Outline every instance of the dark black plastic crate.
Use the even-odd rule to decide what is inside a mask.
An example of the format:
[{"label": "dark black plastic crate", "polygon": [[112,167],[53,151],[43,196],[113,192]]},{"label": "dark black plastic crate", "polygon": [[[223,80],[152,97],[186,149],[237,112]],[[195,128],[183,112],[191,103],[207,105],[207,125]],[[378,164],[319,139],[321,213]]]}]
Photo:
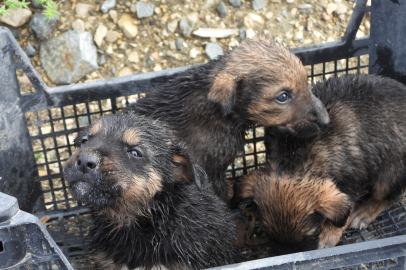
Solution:
[{"label": "dark black plastic crate", "polygon": [[[88,209],[73,199],[62,176],[62,165],[74,151],[72,140],[77,132],[102,115],[113,113],[133,101],[188,67],[184,67],[92,82],[52,88],[47,87],[17,43],[6,29],[0,27],[0,190],[17,198],[22,209],[39,217],[52,237],[75,269],[89,269],[93,266],[83,251],[83,239],[89,228],[91,220]],[[353,73],[382,74],[406,83],[406,0],[372,0],[371,6],[367,6],[367,0],[358,0],[343,39],[338,41],[292,49],[308,69],[310,83],[332,76]],[[406,269],[406,211],[404,201],[382,214],[364,231],[346,231],[337,247],[276,257],[272,257],[272,250],[266,245],[241,247],[240,252],[247,261],[243,264],[226,266],[224,268],[249,269]],[[267,153],[264,141],[266,133],[263,127],[256,127],[248,132],[244,151],[229,167],[227,175],[230,179],[235,179],[265,164]],[[354,39],[364,15],[370,17],[371,31],[368,37]],[[33,85],[32,90],[19,87],[16,74],[18,70],[25,73]],[[249,223],[249,217],[242,211],[235,211],[232,215]],[[257,226],[255,233],[259,238],[262,232]]]}]

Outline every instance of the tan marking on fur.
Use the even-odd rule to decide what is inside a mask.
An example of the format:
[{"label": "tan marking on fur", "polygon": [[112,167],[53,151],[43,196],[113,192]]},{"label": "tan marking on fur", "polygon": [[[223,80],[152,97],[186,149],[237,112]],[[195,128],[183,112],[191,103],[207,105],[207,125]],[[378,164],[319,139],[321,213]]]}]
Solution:
[{"label": "tan marking on fur", "polygon": [[236,76],[232,76],[227,74],[222,73],[218,75],[217,75],[214,81],[213,85],[208,94],[208,98],[213,101],[218,103],[223,106],[231,105],[229,103],[231,98],[233,94],[233,90],[235,86],[235,82]]},{"label": "tan marking on fur", "polygon": [[93,126],[92,126],[90,130],[89,129],[90,134],[94,135],[98,133],[100,130],[102,126],[102,125],[101,121],[96,122]]},{"label": "tan marking on fur", "polygon": [[129,129],[125,131],[122,138],[123,142],[127,144],[128,145],[133,146],[138,144],[140,139],[138,133],[136,129]]},{"label": "tan marking on fur", "polygon": [[376,182],[374,185],[374,194],[373,196],[378,200],[383,200],[389,193],[392,187],[392,183],[388,181],[389,182],[384,182],[380,181],[382,182]]},{"label": "tan marking on fur", "polygon": [[334,182],[327,178],[319,188],[319,203],[317,207],[316,206],[316,211],[323,213],[328,219],[333,219],[337,216],[344,216],[348,214],[348,205],[349,203],[348,198],[345,194],[338,190]]},{"label": "tan marking on fur", "polygon": [[320,234],[319,237],[319,243],[318,247],[319,249],[333,247],[338,243],[343,233],[347,227],[348,226],[346,226],[339,228],[331,224],[328,220],[324,220],[322,225],[322,229]]},{"label": "tan marking on fur", "polygon": [[172,161],[178,165],[172,170],[173,174],[173,179],[179,180],[189,184],[192,182],[190,178],[192,177],[190,174],[189,168],[191,164],[190,163],[186,158],[185,156],[181,155],[172,155]]}]

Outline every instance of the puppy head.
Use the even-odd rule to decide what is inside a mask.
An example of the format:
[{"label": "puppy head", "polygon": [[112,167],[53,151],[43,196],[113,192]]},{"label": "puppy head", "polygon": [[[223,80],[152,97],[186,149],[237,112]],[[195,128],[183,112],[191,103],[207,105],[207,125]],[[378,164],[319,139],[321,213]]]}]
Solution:
[{"label": "puppy head", "polygon": [[235,48],[219,60],[221,62],[219,70],[214,70],[212,77],[213,83],[208,95],[209,101],[217,103],[225,116],[232,111],[247,120],[268,127],[275,127],[296,135],[306,137],[316,133],[330,122],[328,114],[323,104],[310,92],[307,80],[307,73],[300,60],[289,50],[274,40],[264,35],[259,35],[252,40],[244,40],[239,47]]},{"label": "puppy head", "polygon": [[[322,246],[326,246],[324,242],[321,244],[324,239],[320,239],[320,234],[327,235],[324,230],[329,228],[326,224],[341,228],[345,225],[351,210],[351,205],[347,196],[339,191],[331,179],[308,176],[302,177],[278,174],[270,170],[261,170],[249,176],[242,177],[235,185],[235,194],[232,203],[235,204],[239,201],[249,197],[252,197],[262,222],[263,227],[267,233],[271,244],[277,254],[285,254],[316,249]],[[340,236],[336,239],[330,239],[335,245],[338,241]]]},{"label": "puppy head", "polygon": [[77,199],[96,208],[112,208],[121,212],[131,212],[138,214],[142,214],[153,197],[164,189],[172,187],[177,183],[185,184],[194,183],[200,187],[200,180],[205,177],[204,172],[192,162],[182,146],[175,144],[173,138],[165,127],[160,122],[151,120],[145,117],[130,113],[126,114],[119,114],[103,117],[94,124],[88,127],[78,135],[74,142],[78,149],[66,162],[64,166],[64,175],[70,186],[73,196]]}]

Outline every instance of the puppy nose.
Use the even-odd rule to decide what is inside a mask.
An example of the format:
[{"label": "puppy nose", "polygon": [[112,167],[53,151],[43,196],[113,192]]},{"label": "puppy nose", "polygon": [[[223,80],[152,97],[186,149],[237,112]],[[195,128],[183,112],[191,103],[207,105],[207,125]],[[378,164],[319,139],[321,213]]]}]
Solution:
[{"label": "puppy nose", "polygon": [[96,157],[92,155],[82,155],[77,159],[77,163],[76,163],[79,170],[85,174],[90,172],[94,170],[97,166],[98,165],[98,161]]},{"label": "puppy nose", "polygon": [[313,102],[313,108],[312,112],[315,117],[317,125],[321,128],[319,129],[323,129],[326,127],[330,124],[330,118],[326,109],[322,102],[316,97],[312,94],[311,93],[311,97]]}]

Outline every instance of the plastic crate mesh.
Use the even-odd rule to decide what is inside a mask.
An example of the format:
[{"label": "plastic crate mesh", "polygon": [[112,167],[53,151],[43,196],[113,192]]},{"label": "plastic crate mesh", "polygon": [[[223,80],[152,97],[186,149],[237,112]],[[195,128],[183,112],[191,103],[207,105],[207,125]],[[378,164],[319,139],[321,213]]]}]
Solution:
[{"label": "plastic crate mesh", "polygon": [[[38,181],[40,181],[43,193],[43,206],[37,212],[53,238],[75,269],[92,269],[92,263],[85,254],[83,246],[83,240],[87,233],[91,222],[91,217],[88,209],[79,202],[74,200],[62,175],[63,164],[75,150],[73,144],[73,140],[79,131],[100,117],[112,113],[144,96],[144,93],[131,96],[118,97],[55,108],[48,110],[25,113],[39,173]],[[346,231],[339,244],[342,245],[399,235],[406,233],[406,210],[404,205],[406,198],[400,204],[380,215],[375,223],[370,224],[366,230],[360,231]],[[243,151],[228,168],[227,177],[233,180],[258,168],[266,162],[266,151],[264,141],[264,127],[255,127],[248,131],[246,136],[247,142]],[[306,66],[309,77],[309,83],[314,83],[332,76],[353,73],[368,73],[369,59],[368,54],[356,57],[347,58],[330,62]],[[272,256],[271,248],[265,244],[255,246],[245,246],[239,250],[244,260],[250,260]],[[398,265],[397,258],[380,262],[372,262],[365,265],[349,266],[340,269],[397,269]],[[233,216],[249,225],[251,217],[241,210],[234,210]],[[263,234],[257,221],[254,233],[254,238],[260,239]],[[40,266],[40,269],[58,269],[56,264]]]}]

